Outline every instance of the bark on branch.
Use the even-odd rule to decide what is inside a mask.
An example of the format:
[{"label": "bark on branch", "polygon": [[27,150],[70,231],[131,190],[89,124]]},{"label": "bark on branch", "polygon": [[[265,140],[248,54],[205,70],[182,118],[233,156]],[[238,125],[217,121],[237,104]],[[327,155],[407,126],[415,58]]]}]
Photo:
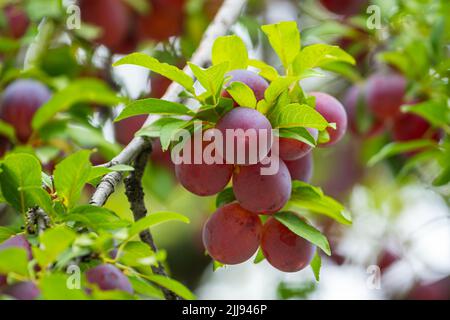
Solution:
[{"label": "bark on branch", "polygon": [[[134,162],[134,170],[125,180],[125,192],[131,207],[135,222],[143,218],[147,215],[147,210],[145,205],[144,196],[145,196],[142,185],[142,179],[149,156],[151,152],[151,146],[148,146],[137,156]],[[140,237],[141,241],[147,244],[155,254],[158,250],[151,233],[149,229],[146,230],[141,232]],[[152,266],[153,273],[158,275],[167,276],[167,274],[162,264],[159,261],[156,266]],[[164,295],[167,300],[179,300],[180,298],[175,294],[169,290],[163,287],[160,287]]]},{"label": "bark on branch", "polygon": [[[248,0],[225,0],[221,8],[215,18],[206,31],[200,44],[196,51],[191,58],[191,63],[201,66],[207,66],[210,62],[211,56],[211,49],[214,41],[217,37],[225,35],[238,18],[242,9]],[[113,172],[104,176],[91,199],[90,203],[99,206],[103,206],[109,197],[114,191],[116,187],[122,179],[122,174],[118,172]],[[110,166],[118,164],[129,164],[134,161],[138,154],[150,145],[151,141],[142,137],[135,137],[113,160],[105,166]],[[162,99],[167,101],[180,102],[179,94],[184,90],[178,83],[172,83],[169,87]],[[149,116],[144,126],[152,123],[156,117]],[[189,68],[185,67],[184,71],[192,77],[194,76]]]}]

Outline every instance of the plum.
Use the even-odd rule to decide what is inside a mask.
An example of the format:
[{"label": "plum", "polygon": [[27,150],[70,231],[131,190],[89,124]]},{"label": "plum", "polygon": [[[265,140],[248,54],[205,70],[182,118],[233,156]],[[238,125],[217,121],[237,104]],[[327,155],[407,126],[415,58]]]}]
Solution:
[{"label": "plum", "polygon": [[221,133],[223,138],[223,149],[218,148],[223,158],[225,159],[227,163],[233,164],[246,165],[255,164],[265,158],[269,153],[272,143],[272,126],[266,117],[261,113],[254,109],[243,107],[237,107],[227,113],[217,122],[216,127]]},{"label": "plum", "polygon": [[36,111],[51,98],[51,93],[47,87],[36,80],[26,79],[19,79],[9,84],[4,91],[0,101],[0,118],[14,127],[16,132],[17,139],[22,143],[26,143],[32,134],[33,131],[31,122]]},{"label": "plum", "polygon": [[265,165],[260,163],[255,165],[237,167],[233,175],[233,190],[236,198],[242,207],[254,213],[267,214],[271,214],[280,210],[288,201],[290,197],[292,188],[291,183],[291,177],[287,167],[282,160],[279,160],[279,167],[276,173],[271,175],[262,174],[261,170]]},{"label": "plum", "polygon": [[92,284],[96,284],[101,291],[117,290],[124,291],[132,294],[133,292],[132,286],[128,278],[116,267],[110,264],[102,264],[90,269],[86,273],[86,277],[88,282]]},{"label": "plum", "polygon": [[316,110],[330,123],[336,123],[336,129],[330,128],[326,129],[331,139],[328,142],[320,144],[322,147],[334,145],[342,139],[347,129],[347,115],[345,110],[341,103],[335,98],[325,93],[319,92],[313,92],[309,95],[316,97]]},{"label": "plum", "polygon": [[284,272],[297,272],[309,265],[314,255],[316,248],[308,241],[300,237],[291,231],[284,225],[274,218],[269,218],[263,226],[261,241],[261,248],[267,261],[274,267]]},{"label": "plum", "polygon": [[210,256],[215,260],[225,264],[238,264],[246,261],[257,251],[261,237],[262,224],[258,216],[244,209],[238,203],[232,203],[221,207],[211,216],[204,226],[203,231],[203,242],[206,249]]}]

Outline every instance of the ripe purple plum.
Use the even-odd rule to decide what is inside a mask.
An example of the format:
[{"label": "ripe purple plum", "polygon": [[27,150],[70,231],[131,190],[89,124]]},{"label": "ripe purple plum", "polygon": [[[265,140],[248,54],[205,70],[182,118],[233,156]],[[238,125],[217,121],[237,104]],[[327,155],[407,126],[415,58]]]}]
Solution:
[{"label": "ripe purple plum", "polygon": [[405,113],[395,118],[394,121],[392,132],[393,139],[396,141],[408,141],[415,140],[423,138],[430,129],[431,125],[427,121],[421,117],[411,113]]},{"label": "ripe purple plum", "polygon": [[316,250],[315,246],[306,240],[300,237],[291,231],[284,225],[274,218],[271,218],[264,224],[261,241],[261,248],[268,262],[274,267],[284,272],[296,272],[301,270],[310,264]]},{"label": "ripe purple plum", "polygon": [[[194,148],[195,140],[191,138],[186,143],[183,149],[191,153],[190,159],[184,159],[187,163],[175,164],[175,170],[176,176],[179,182],[189,191],[199,196],[210,196],[216,194],[224,189],[229,182],[232,176],[234,167],[233,165],[222,163],[223,164],[217,163],[207,164],[203,156],[204,150],[214,142],[203,141],[202,148]],[[202,163],[197,164],[193,163],[196,158],[201,160]],[[186,158],[185,153],[183,152],[181,157]],[[215,154],[212,155],[214,158]]]},{"label": "ripe purple plum", "polygon": [[146,115],[139,115],[132,117],[128,118],[115,123],[114,124],[116,141],[123,145],[127,145],[134,137],[136,132],[139,131],[145,122],[147,117]]},{"label": "ripe purple plum", "polygon": [[342,139],[347,129],[347,115],[345,110],[341,103],[335,98],[328,94],[320,92],[313,92],[309,95],[316,97],[316,110],[330,123],[336,123],[336,129],[330,128],[326,129],[330,137],[329,141],[319,145],[323,147],[334,145]]},{"label": "ripe purple plum", "polygon": [[19,79],[8,85],[3,93],[0,103],[0,118],[14,127],[16,132],[17,139],[22,143],[26,143],[32,134],[33,131],[31,123],[35,112],[46,102],[50,99],[51,93],[46,86],[37,81],[29,79]]},{"label": "ripe purple plum", "polygon": [[[246,70],[240,69],[232,70],[225,75],[232,78],[226,83],[226,87],[230,85],[234,82],[241,82],[247,85],[254,93],[257,101],[264,100],[264,94],[269,85],[267,81],[262,77],[254,72]],[[227,98],[232,98],[230,94],[225,90],[222,95]],[[234,102],[234,107],[238,106],[236,102]]]},{"label": "ripe purple plum", "polygon": [[447,277],[440,280],[430,283],[420,283],[414,286],[413,288],[406,298],[410,300],[450,300],[450,277]]},{"label": "ripe purple plum", "polygon": [[25,33],[28,27],[30,22],[26,14],[23,10],[16,6],[12,5],[8,5],[2,10],[6,18],[7,24],[7,28],[6,35],[10,36],[16,39],[21,38]]},{"label": "ripe purple plum", "polygon": [[40,291],[39,288],[32,282],[29,281],[25,282],[21,282],[10,285],[0,290],[0,293],[11,297],[17,300],[35,300],[40,295]]},{"label": "ripe purple plum", "polygon": [[32,252],[30,243],[28,241],[24,235],[18,235],[10,238],[0,244],[0,251],[7,248],[14,248],[12,247],[22,248],[26,250],[28,258],[30,261],[32,258]]},{"label": "ripe purple plum", "polygon": [[272,126],[266,117],[261,113],[254,109],[243,107],[238,107],[233,109],[222,117],[215,126],[221,132],[223,139],[223,149],[220,150],[222,155],[226,162],[231,164],[248,165],[255,164],[259,162],[267,156],[270,150],[273,141],[272,134]]},{"label": "ripe purple plum", "polygon": [[[354,85],[349,88],[344,98],[344,106],[347,112],[348,118],[348,125],[350,130],[352,134],[365,138],[366,137],[368,138],[373,137],[379,134],[384,130],[384,126],[383,122],[379,120],[374,118],[370,111],[367,107],[366,97],[365,96],[364,87],[358,85]],[[359,108],[365,108],[362,112],[366,118],[370,117],[371,124],[366,129],[362,128],[358,125],[358,118]]]},{"label": "ripe purple plum", "polygon": [[128,278],[116,267],[110,264],[102,264],[90,269],[86,273],[86,277],[88,282],[92,284],[96,284],[101,291],[117,290],[124,291],[132,294],[133,292],[132,286]]},{"label": "ripe purple plum", "polygon": [[328,10],[338,15],[347,16],[351,16],[359,13],[362,11],[363,7],[367,5],[368,0],[320,0],[321,4]]},{"label": "ripe purple plum", "polygon": [[292,161],[284,161],[289,171],[292,180],[304,181],[308,183],[311,180],[313,172],[313,160],[311,153],[299,159]]},{"label": "ripe purple plum", "polygon": [[81,19],[88,23],[96,26],[101,29],[101,34],[97,41],[97,42],[106,46],[109,48],[114,48],[119,46],[126,40],[132,19],[132,15],[131,11],[127,6],[123,0],[80,0],[79,4],[81,11]]},{"label": "ripe purple plum", "polygon": [[406,81],[404,77],[398,74],[392,73],[394,74],[377,74],[373,75],[367,80],[366,89],[366,98],[367,104],[370,110],[379,120],[383,121],[391,119],[399,115],[401,110],[400,109],[401,105],[405,102],[404,100],[406,89]]},{"label": "ripe purple plum", "polygon": [[260,163],[255,165],[247,166],[241,166],[236,169],[233,175],[233,190],[236,198],[242,207],[252,212],[262,214],[271,214],[280,210],[288,201],[290,197],[292,188],[291,183],[292,183],[290,174],[286,165],[281,159],[275,159],[279,162],[278,170],[273,174],[262,174],[261,169],[265,167],[267,169],[269,165]]},{"label": "ripe purple plum", "polygon": [[210,256],[215,260],[225,264],[238,264],[244,262],[250,258],[257,250],[261,239],[262,225],[261,221],[257,215],[246,210],[236,203],[232,203],[221,207],[211,216],[204,226],[203,231],[203,243]]},{"label": "ripe purple plum", "polygon": [[[291,161],[299,159],[305,156],[311,152],[312,148],[311,146],[305,143],[295,139],[289,138],[279,137],[279,154],[280,158],[286,161]],[[318,130],[311,128],[307,128],[312,137],[317,141],[318,135]]]},{"label": "ripe purple plum", "polygon": [[147,40],[149,39],[157,41],[165,41],[172,36],[177,36],[181,34],[183,30],[185,14],[184,15],[185,0],[150,0],[151,9],[148,14],[140,16],[137,21],[138,33],[141,40]]}]

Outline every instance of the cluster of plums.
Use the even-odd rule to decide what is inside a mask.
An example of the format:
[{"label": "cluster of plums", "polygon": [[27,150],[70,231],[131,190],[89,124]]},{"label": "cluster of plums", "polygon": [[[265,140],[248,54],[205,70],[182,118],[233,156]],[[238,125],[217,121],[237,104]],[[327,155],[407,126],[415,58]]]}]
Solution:
[{"label": "cluster of plums", "polygon": [[184,22],[186,0],[147,0],[149,7],[149,13],[144,15],[138,13],[129,6],[122,0],[80,0],[79,4],[81,11],[82,20],[100,28],[102,32],[97,42],[104,45],[116,53],[128,53],[134,50],[139,42],[151,40],[156,41],[166,41],[169,37],[181,35]]},{"label": "cluster of plums", "polygon": [[[421,117],[411,113],[404,113],[401,109],[402,105],[410,105],[419,102],[419,100],[407,99],[406,94],[407,81],[404,77],[396,73],[376,73],[368,78],[366,82],[350,87],[346,94],[344,101],[349,118],[349,128],[352,133],[358,136],[365,137],[371,137],[381,133],[387,129],[394,141],[407,141],[425,138],[439,139],[439,135],[426,120]],[[361,119],[366,119],[366,125],[361,125]]]},{"label": "cluster of plums", "polygon": [[[101,264],[86,271],[86,282],[102,291],[117,290],[133,294],[132,286],[128,278],[116,267],[110,264]],[[41,293],[37,285],[32,281],[26,281],[11,283],[13,284],[8,283],[6,275],[0,275],[0,295],[6,295],[18,300],[33,300],[38,298]],[[17,235],[8,239],[0,244],[0,251],[9,248],[20,248],[25,250],[29,261],[33,259],[31,246],[27,239],[24,235]],[[90,293],[90,289],[86,289],[86,293]]]},{"label": "cluster of plums", "polygon": [[[278,269],[289,272],[298,271],[308,264],[314,248],[306,241],[293,233],[273,218],[268,220],[263,226],[258,215],[271,215],[280,211],[287,203],[291,196],[292,180],[308,181],[312,174],[312,147],[295,139],[280,137],[274,137],[273,145],[268,145],[266,153],[252,163],[249,140],[237,134],[241,130],[253,129],[264,134],[258,135],[258,148],[265,147],[259,141],[265,134],[272,135],[272,126],[266,116],[255,109],[235,104],[234,108],[225,114],[216,124],[215,129],[224,137],[223,150],[218,151],[223,161],[211,163],[182,163],[174,165],[178,181],[190,192],[200,196],[210,196],[221,192],[232,179],[233,191],[237,202],[219,208],[210,218],[205,225],[203,233],[204,244],[211,257],[224,264],[237,264],[245,261],[253,255],[260,244],[265,255],[269,262]],[[335,145],[343,136],[347,126],[347,116],[344,108],[338,100],[325,93],[314,92],[309,95],[316,97],[316,110],[330,123],[336,123],[336,129],[328,128],[329,141],[318,145],[323,146]],[[263,99],[265,91],[269,85],[266,80],[254,72],[246,70],[234,70],[229,73],[230,79],[227,86],[236,81],[242,82],[252,89],[257,100]],[[191,160],[197,155],[201,158],[204,151],[212,142],[203,142],[203,148],[194,148],[194,138],[185,143],[190,144]],[[278,170],[271,174],[262,174],[261,169],[270,166],[268,159],[279,162]],[[226,134],[236,132],[234,138],[234,149],[226,147]],[[245,157],[237,160],[238,146],[245,149]],[[317,142],[319,132],[315,129],[307,129]],[[228,97],[226,90],[222,95]]]}]

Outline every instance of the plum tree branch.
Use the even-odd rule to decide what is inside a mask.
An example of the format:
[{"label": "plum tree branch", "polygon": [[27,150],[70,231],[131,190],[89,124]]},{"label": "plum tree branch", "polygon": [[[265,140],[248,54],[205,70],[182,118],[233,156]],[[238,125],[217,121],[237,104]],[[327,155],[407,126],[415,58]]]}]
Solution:
[{"label": "plum tree branch", "polygon": [[[225,35],[238,18],[243,8],[248,0],[225,0],[222,6],[214,19],[205,32],[199,46],[191,58],[191,63],[201,66],[205,66],[210,63],[212,46],[216,38]],[[103,206],[116,187],[122,179],[122,173],[117,172],[113,172],[104,176],[93,195],[90,202],[92,205]],[[152,141],[143,137],[135,137],[117,156],[104,166],[112,166],[118,164],[130,164]],[[162,99],[174,102],[180,102],[180,94],[183,90],[182,86],[174,82],[169,87]],[[145,122],[144,126],[151,124],[156,118],[150,115]],[[193,77],[192,71],[188,67],[184,67],[184,72]]]},{"label": "plum tree branch", "polygon": [[[134,165],[135,170],[125,179],[125,192],[131,207],[135,222],[143,218],[147,215],[147,211],[144,198],[145,194],[142,185],[142,179],[151,150],[151,145],[149,145],[135,158]],[[149,229],[144,230],[139,235],[142,242],[146,243],[152,250],[155,254],[158,250],[152,235]],[[167,276],[167,274],[162,264],[158,261],[157,265],[152,266],[153,273],[158,275]],[[161,286],[164,295],[167,300],[179,300],[180,298],[175,294],[169,290]]]}]

